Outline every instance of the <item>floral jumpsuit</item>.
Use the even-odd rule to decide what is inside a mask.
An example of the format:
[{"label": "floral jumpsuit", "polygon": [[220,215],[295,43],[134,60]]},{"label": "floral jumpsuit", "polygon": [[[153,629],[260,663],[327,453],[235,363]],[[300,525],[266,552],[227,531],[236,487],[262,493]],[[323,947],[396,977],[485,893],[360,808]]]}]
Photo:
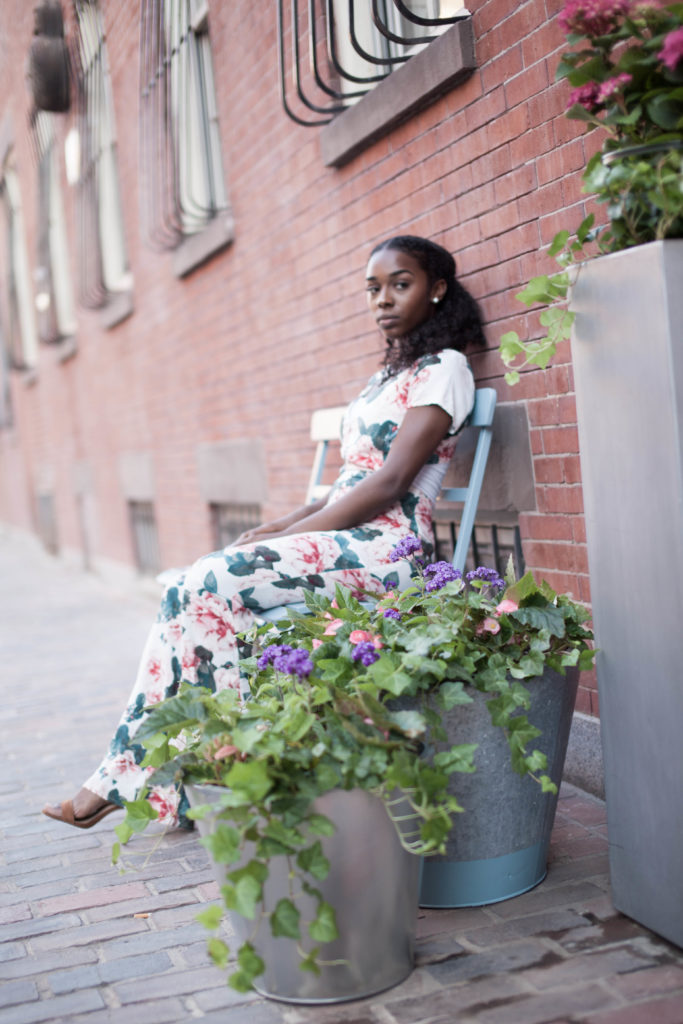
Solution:
[{"label": "floral jumpsuit", "polygon": [[[423,357],[391,378],[377,372],[346,411],[342,426],[342,467],[327,500],[333,502],[382,465],[408,408],[437,404],[452,416],[451,429],[400,501],[367,523],[345,530],[301,533],[215,552],[202,557],[166,587],[157,619],[146,642],[131,696],[103,762],[83,785],[114,804],[135,799],[152,769],[140,767],[146,750],[134,738],[147,707],[175,694],[181,680],[213,690],[240,686],[236,634],[249,628],[262,609],[303,600],[305,591],[333,595],[336,583],[381,594],[387,585],[407,585],[409,573],[407,561],[390,562],[392,547],[409,532],[421,538],[426,555],[433,551],[432,512],[439,487],[455,446],[456,435],[472,408],[475,386],[465,357],[453,349]],[[184,823],[184,794],[173,787],[152,786],[148,798],[166,824]]]}]

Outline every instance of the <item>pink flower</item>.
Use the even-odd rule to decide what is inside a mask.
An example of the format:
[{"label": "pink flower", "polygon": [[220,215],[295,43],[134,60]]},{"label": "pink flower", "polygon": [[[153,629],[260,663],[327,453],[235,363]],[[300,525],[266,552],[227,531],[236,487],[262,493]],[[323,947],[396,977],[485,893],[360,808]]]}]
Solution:
[{"label": "pink flower", "polygon": [[582,105],[588,112],[593,112],[597,109],[598,101],[599,85],[595,82],[590,82],[573,90],[570,94],[567,104],[567,109],[577,104]]},{"label": "pink flower", "polygon": [[683,26],[669,33],[665,38],[663,47],[658,56],[661,61],[673,72],[683,56]]},{"label": "pink flower", "polygon": [[216,750],[213,756],[215,760],[221,760],[239,753],[238,748],[230,744],[221,746],[218,750]]},{"label": "pink flower", "polygon": [[625,86],[629,84],[632,80],[632,76],[627,73],[622,73],[614,77],[606,80],[600,85],[597,95],[597,103],[604,103],[617,93],[621,92]]},{"label": "pink flower", "polygon": [[365,630],[355,630],[350,633],[349,638],[350,642],[355,645],[360,643],[367,642],[372,643],[376,650],[383,647],[383,643],[379,637]]},{"label": "pink flower", "polygon": [[575,33],[579,35],[591,37],[602,36],[614,30],[618,25],[621,17],[629,13],[631,0],[567,0],[564,9],[559,16],[559,23],[565,33]]},{"label": "pink flower", "polygon": [[501,628],[500,624],[496,618],[488,617],[483,620],[482,627],[483,631],[489,632],[492,634],[497,634]]},{"label": "pink flower", "polygon": [[324,635],[335,635],[338,630],[344,623],[343,619],[333,618],[327,625],[324,631]]},{"label": "pink flower", "polygon": [[312,641],[312,645],[313,649],[316,649],[322,646],[323,642],[321,639],[317,638],[313,638]]},{"label": "pink flower", "polygon": [[513,612],[518,610],[519,607],[517,603],[509,599],[503,599],[496,607],[496,613],[499,615]]}]

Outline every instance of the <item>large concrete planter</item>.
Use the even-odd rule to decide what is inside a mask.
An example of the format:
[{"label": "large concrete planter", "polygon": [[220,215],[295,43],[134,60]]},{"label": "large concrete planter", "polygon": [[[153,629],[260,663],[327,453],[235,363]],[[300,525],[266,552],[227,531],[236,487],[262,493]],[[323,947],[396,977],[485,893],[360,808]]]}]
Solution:
[{"label": "large concrete planter", "polygon": [[[519,776],[511,767],[509,746],[501,729],[492,724],[486,703],[490,695],[472,691],[473,704],[456,707],[441,717],[447,736],[447,746],[476,741],[479,745],[475,755],[476,773],[469,775],[453,774],[450,787],[465,811],[456,817],[445,855],[425,857],[421,883],[420,904],[426,907],[460,907],[484,905],[504,900],[525,892],[541,882],[546,875],[548,850],[557,802],[557,794],[543,793],[539,784],[528,776]],[[566,752],[579,675],[578,669],[568,669],[565,677],[547,668],[543,675],[524,682],[532,698],[527,718],[542,732],[532,745],[546,754],[549,775],[559,786]]]},{"label": "large concrete planter", "polygon": [[[263,922],[254,936],[254,923],[232,913],[229,918],[239,943],[249,939],[265,962],[266,971],[255,980],[255,989],[267,997],[294,1003],[334,1003],[367,997],[401,983],[413,971],[420,859],[404,850],[382,801],[364,790],[357,789],[349,791],[333,790],[314,800],[313,810],[328,817],[336,826],[335,834],[322,840],[324,852],[331,865],[328,877],[315,883],[326,901],[335,908],[339,938],[321,946],[320,958],[325,961],[318,976],[301,970],[295,940],[272,936],[267,922]],[[269,876],[264,887],[265,910],[272,911],[280,898],[291,895],[288,858],[280,856],[269,861]],[[213,785],[189,785],[185,788],[192,805],[215,802],[222,790]],[[302,892],[296,899],[303,918],[314,916],[314,900]],[[224,885],[227,873],[240,865],[213,864],[218,885]],[[201,835],[207,835],[215,825],[211,816],[197,822]],[[316,943],[303,939],[300,943],[308,948]]]},{"label": "large concrete planter", "polygon": [[683,239],[653,243],[590,261],[581,269],[571,300],[577,314],[572,342],[592,601],[598,655],[597,666],[613,899],[616,908],[683,947],[683,262]]}]

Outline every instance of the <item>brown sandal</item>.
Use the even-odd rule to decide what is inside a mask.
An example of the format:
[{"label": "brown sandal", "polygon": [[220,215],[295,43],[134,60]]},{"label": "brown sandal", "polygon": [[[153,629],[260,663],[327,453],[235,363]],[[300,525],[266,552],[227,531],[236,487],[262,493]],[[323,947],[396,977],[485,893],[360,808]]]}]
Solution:
[{"label": "brown sandal", "polygon": [[43,808],[42,813],[53,819],[78,828],[87,829],[93,826],[106,816],[114,811],[123,809],[114,803],[107,802],[96,811],[87,816],[79,818],[75,817],[72,800],[64,800],[58,808],[47,805]]}]

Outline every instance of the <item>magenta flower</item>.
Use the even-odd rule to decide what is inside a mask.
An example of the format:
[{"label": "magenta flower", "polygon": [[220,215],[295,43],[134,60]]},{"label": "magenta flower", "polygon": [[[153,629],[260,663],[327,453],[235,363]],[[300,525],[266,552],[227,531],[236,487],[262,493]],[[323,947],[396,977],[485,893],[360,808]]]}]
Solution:
[{"label": "magenta flower", "polygon": [[564,32],[590,37],[601,36],[613,31],[618,25],[621,17],[629,12],[631,0],[568,0],[559,17],[559,22]]},{"label": "magenta flower", "polygon": [[665,38],[663,48],[658,54],[659,58],[669,70],[674,71],[683,56],[683,27],[671,31]]},{"label": "magenta flower", "polygon": [[597,95],[597,103],[604,103],[616,94],[622,91],[624,87],[632,81],[632,75],[626,73],[622,73],[606,80],[600,86]]},{"label": "magenta flower", "polygon": [[594,112],[598,106],[598,97],[599,87],[597,82],[590,82],[573,90],[570,94],[567,104],[567,110],[576,104],[582,105],[588,112]]}]

